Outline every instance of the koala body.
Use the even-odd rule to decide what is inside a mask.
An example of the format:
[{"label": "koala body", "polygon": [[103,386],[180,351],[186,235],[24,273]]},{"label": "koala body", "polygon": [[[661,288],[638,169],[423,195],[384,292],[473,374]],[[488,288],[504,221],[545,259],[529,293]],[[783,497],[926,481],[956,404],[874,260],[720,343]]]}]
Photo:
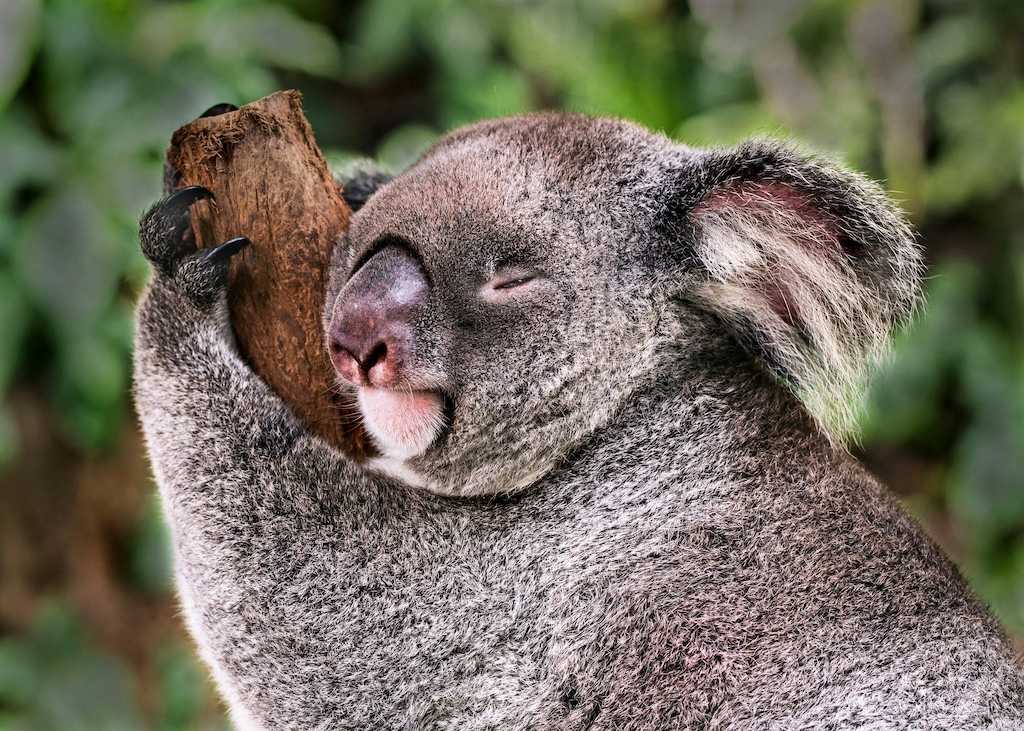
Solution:
[{"label": "koala body", "polygon": [[876,187],[853,174],[773,143],[751,143],[729,151],[696,151],[624,122],[554,114],[486,122],[452,133],[397,179],[351,185],[365,200],[335,258],[324,323],[340,378],[358,391],[360,409],[382,455],[367,466],[356,464],[306,431],[235,352],[224,305],[225,259],[239,246],[196,255],[182,239],[184,212],[199,192],[177,193],[143,218],[141,243],[158,271],[139,308],[135,370],[137,403],[172,534],[178,583],[190,628],[241,729],[357,729],[1020,728],[1024,723],[1024,681],[999,626],[923,532],[841,447],[851,395],[916,301],[921,257],[904,222]]}]

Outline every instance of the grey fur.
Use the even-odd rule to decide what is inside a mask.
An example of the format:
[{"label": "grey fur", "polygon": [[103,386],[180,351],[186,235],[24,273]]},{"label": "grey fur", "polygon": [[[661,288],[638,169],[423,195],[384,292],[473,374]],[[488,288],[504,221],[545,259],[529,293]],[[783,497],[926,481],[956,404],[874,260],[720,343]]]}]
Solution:
[{"label": "grey fur", "polygon": [[[801,367],[830,373],[824,328],[871,341],[845,346],[866,360],[879,334],[899,325],[914,306],[920,255],[895,211],[861,178],[783,148],[758,144],[727,153],[694,151],[626,123],[568,115],[539,115],[484,123],[455,132],[367,200],[338,251],[328,308],[364,251],[391,235],[415,249],[431,279],[433,300],[417,322],[416,365],[452,399],[451,426],[431,449],[401,465],[378,465],[423,485],[416,488],[354,465],[304,430],[234,351],[222,296],[208,296],[223,275],[194,256],[178,267],[162,263],[138,310],[135,397],[172,533],[178,582],[189,626],[241,729],[617,729],[1024,728],[1024,682],[1003,633],[948,561],[878,483],[835,444],[805,405]],[[787,192],[770,207],[833,234],[844,263],[837,271],[857,286],[862,323],[835,316],[828,299],[816,301],[826,319],[782,318],[800,343],[798,359],[759,336],[761,305],[739,313],[707,288],[718,281],[700,205],[711,200],[718,221],[746,217],[748,200],[722,191],[779,179]],[[499,305],[480,301],[479,289],[502,259],[535,268],[545,279],[530,295]],[[160,242],[154,213],[142,223],[143,248],[155,259],[180,249]],[[748,304],[765,281],[763,273],[739,280]]]},{"label": "grey fur", "polygon": [[355,159],[346,163],[341,169],[337,171],[336,178],[341,190],[342,196],[352,210],[357,211],[368,201],[376,189],[388,182],[394,176],[389,172],[383,169],[373,161],[364,159]]}]

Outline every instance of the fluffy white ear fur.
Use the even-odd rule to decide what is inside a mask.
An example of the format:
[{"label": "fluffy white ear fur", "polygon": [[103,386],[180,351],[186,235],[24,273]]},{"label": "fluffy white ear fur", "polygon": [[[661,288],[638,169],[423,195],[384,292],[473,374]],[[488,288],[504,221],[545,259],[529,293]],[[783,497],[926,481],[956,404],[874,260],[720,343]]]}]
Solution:
[{"label": "fluffy white ear fur", "polygon": [[904,220],[877,186],[855,175],[807,161],[777,147],[765,158],[765,149],[752,146],[744,150],[756,164],[745,166],[745,175],[730,177],[716,185],[694,208],[691,215],[696,227],[696,254],[708,274],[696,296],[737,330],[741,338],[758,349],[773,372],[789,384],[833,443],[842,444],[852,436],[863,407],[865,387],[871,371],[885,357],[892,332],[909,318],[916,301],[921,265],[919,251]]}]

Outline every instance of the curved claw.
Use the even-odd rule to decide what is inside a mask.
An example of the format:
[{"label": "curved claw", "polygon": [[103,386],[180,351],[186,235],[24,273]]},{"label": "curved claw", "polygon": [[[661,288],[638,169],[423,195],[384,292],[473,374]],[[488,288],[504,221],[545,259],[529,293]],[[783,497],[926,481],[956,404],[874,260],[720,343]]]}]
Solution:
[{"label": "curved claw", "polygon": [[162,204],[165,209],[177,209],[182,210],[186,209],[199,200],[212,199],[215,197],[212,191],[202,186],[195,185],[183,188],[177,191],[166,198]]},{"label": "curved claw", "polygon": [[225,102],[214,105],[201,114],[200,118],[216,116],[238,110],[237,106],[233,104]]},{"label": "curved claw", "polygon": [[159,270],[166,274],[171,275],[180,260],[195,251],[195,242],[189,230],[190,222],[190,206],[197,201],[214,198],[214,194],[207,188],[200,186],[189,186],[172,194],[156,204],[140,220],[140,237],[143,253]]},{"label": "curved claw", "polygon": [[210,262],[215,262],[226,261],[246,247],[250,245],[251,241],[246,237],[242,236],[238,236],[233,238],[222,244],[208,251],[204,256],[204,260]]}]

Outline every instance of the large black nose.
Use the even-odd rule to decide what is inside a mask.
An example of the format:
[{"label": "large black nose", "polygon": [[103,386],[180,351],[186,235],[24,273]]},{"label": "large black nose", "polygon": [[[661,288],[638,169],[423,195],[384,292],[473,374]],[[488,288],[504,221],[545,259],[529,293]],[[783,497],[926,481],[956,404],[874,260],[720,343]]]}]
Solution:
[{"label": "large black nose", "polygon": [[333,364],[341,377],[355,385],[388,388],[399,382],[403,366],[407,366],[413,345],[412,319],[416,311],[427,300],[428,284],[420,263],[408,250],[395,246],[387,246],[363,264],[341,290],[336,300],[328,333],[328,340]]}]

